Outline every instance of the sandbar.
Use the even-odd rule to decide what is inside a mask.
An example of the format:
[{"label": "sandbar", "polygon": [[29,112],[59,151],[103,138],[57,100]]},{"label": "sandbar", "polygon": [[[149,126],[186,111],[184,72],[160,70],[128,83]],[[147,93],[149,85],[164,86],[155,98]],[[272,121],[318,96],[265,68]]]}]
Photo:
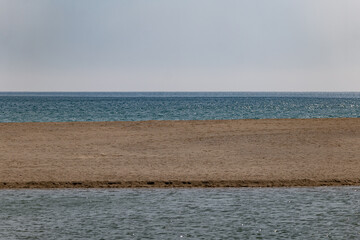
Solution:
[{"label": "sandbar", "polygon": [[335,118],[333,119],[298,119],[222,120],[160,121],[108,122],[54,122],[32,123],[0,123],[0,189],[17,188],[128,188],[219,187],[292,187],[360,185],[360,118]]}]

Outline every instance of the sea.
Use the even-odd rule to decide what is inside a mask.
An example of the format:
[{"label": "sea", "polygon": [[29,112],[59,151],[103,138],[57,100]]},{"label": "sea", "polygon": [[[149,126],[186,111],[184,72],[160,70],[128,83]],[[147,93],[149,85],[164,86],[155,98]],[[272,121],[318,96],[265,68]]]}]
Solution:
[{"label": "sea", "polygon": [[[0,239],[121,239],[360,239],[360,187],[343,187],[264,188],[162,189],[114,189],[0,190]],[[0,123],[19,122],[62,122],[85,121],[118,121],[227,119],[330,118],[360,117],[360,93],[353,92],[176,92],[25,92],[0,92]]]},{"label": "sea", "polygon": [[27,93],[15,92],[0,92],[0,122],[58,122],[81,121],[132,121],[155,120],[193,120],[226,119],[305,118],[323,118],[360,117],[360,93],[352,92],[348,93],[318,92],[304,93],[298,92],[294,93],[286,92],[119,92],[98,92],[90,93],[84,92]]},{"label": "sea", "polygon": [[0,190],[0,238],[5,240],[22,239],[66,240],[71,239],[89,239],[93,240],[106,239],[305,239],[360,239],[360,187],[318,187],[316,188],[267,188],[163,189],[93,189],[27,190]]}]

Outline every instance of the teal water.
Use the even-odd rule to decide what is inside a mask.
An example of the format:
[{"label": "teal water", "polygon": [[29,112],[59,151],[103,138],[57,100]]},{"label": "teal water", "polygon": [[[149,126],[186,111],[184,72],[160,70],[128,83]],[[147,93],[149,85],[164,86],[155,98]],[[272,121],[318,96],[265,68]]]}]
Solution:
[{"label": "teal water", "polygon": [[276,118],[323,118],[360,117],[360,93],[265,93],[231,92],[217,93],[195,92],[173,93],[169,92],[159,93],[154,92],[144,93],[140,92],[128,93],[9,93],[1,92],[0,97],[0,122],[57,122],[80,121],[128,121],[151,120],[195,120],[218,119],[253,119]]},{"label": "teal water", "polygon": [[106,239],[348,239],[360,239],[360,187],[327,187],[325,188],[275,188],[225,189],[134,189],[101,190],[99,189],[87,190],[0,190],[0,239]]}]

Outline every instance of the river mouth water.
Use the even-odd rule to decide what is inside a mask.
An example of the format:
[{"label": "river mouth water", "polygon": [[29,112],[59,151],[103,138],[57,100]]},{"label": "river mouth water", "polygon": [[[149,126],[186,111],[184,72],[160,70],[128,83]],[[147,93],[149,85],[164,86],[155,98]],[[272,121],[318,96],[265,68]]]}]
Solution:
[{"label": "river mouth water", "polygon": [[320,239],[360,239],[360,187],[316,187],[314,188],[246,188],[182,189],[67,189],[45,190],[34,189],[28,190],[0,190],[0,239],[162,239]]}]

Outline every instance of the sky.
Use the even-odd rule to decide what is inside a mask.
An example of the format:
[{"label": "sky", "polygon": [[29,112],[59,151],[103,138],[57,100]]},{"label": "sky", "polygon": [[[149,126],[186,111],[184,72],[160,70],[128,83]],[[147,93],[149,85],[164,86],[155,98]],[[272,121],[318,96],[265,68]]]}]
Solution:
[{"label": "sky", "polygon": [[360,91],[360,0],[180,0],[0,0],[0,91]]}]

